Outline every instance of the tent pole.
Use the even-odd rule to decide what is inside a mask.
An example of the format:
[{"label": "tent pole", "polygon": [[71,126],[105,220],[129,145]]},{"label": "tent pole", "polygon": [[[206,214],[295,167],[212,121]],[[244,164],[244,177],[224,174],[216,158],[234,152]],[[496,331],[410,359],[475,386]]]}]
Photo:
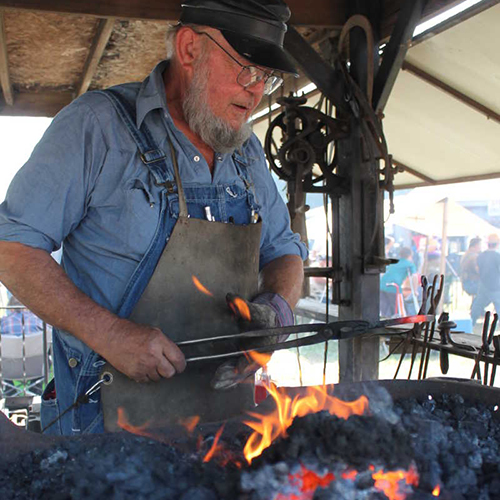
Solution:
[{"label": "tent pole", "polygon": [[[443,205],[442,233],[441,251],[440,266],[440,275],[445,275],[446,267],[446,261],[448,250],[448,199],[447,197],[442,201]],[[440,303],[438,313],[440,314],[442,311],[442,304],[444,303],[444,299]]]}]

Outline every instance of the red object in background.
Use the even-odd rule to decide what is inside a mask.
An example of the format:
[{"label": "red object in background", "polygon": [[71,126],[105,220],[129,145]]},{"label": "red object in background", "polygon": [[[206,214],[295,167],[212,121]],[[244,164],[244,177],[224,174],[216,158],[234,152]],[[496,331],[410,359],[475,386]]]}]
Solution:
[{"label": "red object in background", "polygon": [[267,370],[267,366],[263,366],[262,371],[260,375],[255,377],[254,401],[256,405],[258,405],[265,400],[268,396],[268,392],[265,386],[269,386],[271,381]]}]

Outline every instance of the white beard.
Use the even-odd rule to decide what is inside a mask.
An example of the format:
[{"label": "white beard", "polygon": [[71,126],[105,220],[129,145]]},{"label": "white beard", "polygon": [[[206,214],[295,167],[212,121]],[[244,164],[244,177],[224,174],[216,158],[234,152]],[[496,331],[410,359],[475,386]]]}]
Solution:
[{"label": "white beard", "polygon": [[190,129],[200,137],[204,143],[211,147],[216,152],[224,154],[229,154],[242,146],[244,142],[248,140],[252,133],[251,126],[247,123],[243,124],[239,129],[235,129],[223,120],[215,115],[209,107],[207,97],[207,85],[209,73],[208,65],[201,59],[197,64],[192,81],[186,92],[183,104],[183,112]]}]

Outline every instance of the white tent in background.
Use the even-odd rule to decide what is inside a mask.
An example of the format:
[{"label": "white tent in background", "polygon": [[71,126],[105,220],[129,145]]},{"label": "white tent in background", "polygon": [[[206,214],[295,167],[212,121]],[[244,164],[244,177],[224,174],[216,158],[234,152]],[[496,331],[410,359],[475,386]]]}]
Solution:
[{"label": "white tent in background", "polygon": [[[326,254],[327,227],[326,222],[325,208],[321,206],[310,210],[306,214],[306,220],[307,234],[310,245],[309,250],[313,259],[317,256],[325,256]],[[330,231],[333,231],[331,211],[331,207],[329,207],[328,214],[328,227]],[[330,257],[332,254],[332,250],[330,246],[329,251]]]},{"label": "white tent in background", "polygon": [[447,218],[446,216],[447,227],[443,228],[445,201],[443,199],[438,202],[422,206],[413,204],[400,212],[396,211],[390,218],[388,222],[393,225],[397,225],[421,234],[428,236],[441,236],[445,230],[448,237],[461,236],[473,237],[478,236],[486,236],[492,233],[500,233],[499,229],[456,202],[452,200],[448,199],[447,206]]}]

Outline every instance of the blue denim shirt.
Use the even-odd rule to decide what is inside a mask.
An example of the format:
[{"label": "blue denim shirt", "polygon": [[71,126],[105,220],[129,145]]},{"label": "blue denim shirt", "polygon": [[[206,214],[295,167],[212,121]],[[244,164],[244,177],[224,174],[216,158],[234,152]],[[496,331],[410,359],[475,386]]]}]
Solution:
[{"label": "blue denim shirt", "polygon": [[[13,179],[4,202],[0,206],[0,240],[17,242],[52,253],[63,244],[62,266],[76,286],[99,304],[116,313],[129,280],[151,242],[159,216],[159,190],[152,181],[138,154],[136,145],[107,98],[98,92],[89,92],[74,101],[56,116],[27,162]],[[260,268],[279,257],[292,254],[307,258],[307,249],[291,231],[287,209],[268,170],[262,147],[254,134],[236,154],[216,154],[213,178],[202,155],[175,125],[169,114],[162,76],[168,62],[163,60],[143,82],[121,85],[120,90],[136,102],[137,126],[145,121],[159,147],[165,151],[169,151],[168,136],[172,140],[177,155],[182,182],[185,188],[207,185],[219,186],[223,189],[235,183],[243,184],[235,164],[238,156],[246,162],[263,222],[260,252]],[[62,333],[65,342],[73,349],[87,353],[90,349],[72,335]]]}]

